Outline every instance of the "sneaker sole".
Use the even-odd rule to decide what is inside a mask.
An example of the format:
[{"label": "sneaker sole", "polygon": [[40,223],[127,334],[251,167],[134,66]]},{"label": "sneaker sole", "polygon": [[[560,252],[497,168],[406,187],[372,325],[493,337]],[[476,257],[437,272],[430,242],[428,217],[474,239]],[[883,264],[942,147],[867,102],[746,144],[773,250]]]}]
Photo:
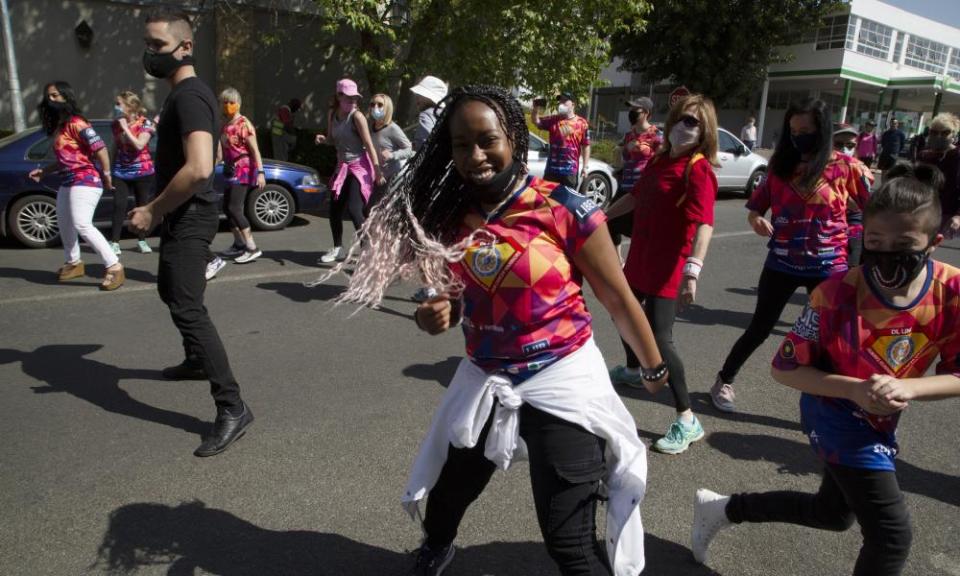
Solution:
[{"label": "sneaker sole", "polygon": [[713,405],[717,410],[728,413],[736,413],[736,408],[732,405],[720,405],[711,395],[711,400]]},{"label": "sneaker sole", "polygon": [[689,448],[692,443],[700,440],[705,437],[705,432],[701,431],[699,435],[693,438],[691,438],[683,448],[678,450],[670,450],[658,448],[655,443],[652,447],[653,450],[659,453],[670,455],[676,455],[680,454],[684,452]]},{"label": "sneaker sole", "polygon": [[256,260],[260,257],[262,256],[262,252],[257,251],[256,255],[242,261],[239,257],[233,260],[237,264],[243,264],[252,262]]}]

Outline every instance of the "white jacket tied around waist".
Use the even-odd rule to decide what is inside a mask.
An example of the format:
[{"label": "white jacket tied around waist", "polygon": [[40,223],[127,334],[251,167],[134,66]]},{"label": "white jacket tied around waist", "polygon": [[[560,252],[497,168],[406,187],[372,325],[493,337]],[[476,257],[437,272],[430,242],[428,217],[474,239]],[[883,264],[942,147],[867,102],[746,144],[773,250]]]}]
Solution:
[{"label": "white jacket tied around waist", "polygon": [[435,414],[429,431],[415,460],[402,501],[407,512],[414,518],[420,517],[419,505],[436,483],[447,458],[449,444],[459,448],[474,448],[497,399],[496,409],[484,450],[485,456],[505,471],[513,461],[526,459],[526,446],[519,434],[519,408],[523,403],[574,424],[605,440],[606,473],[603,482],[609,497],[607,513],[606,547],[616,576],[635,576],[644,569],[644,537],[640,508],[645,493],[647,468],[645,447],[637,435],[635,422],[611,384],[602,355],[591,337],[581,348],[515,387],[505,376],[488,374],[467,359],[463,359]]}]

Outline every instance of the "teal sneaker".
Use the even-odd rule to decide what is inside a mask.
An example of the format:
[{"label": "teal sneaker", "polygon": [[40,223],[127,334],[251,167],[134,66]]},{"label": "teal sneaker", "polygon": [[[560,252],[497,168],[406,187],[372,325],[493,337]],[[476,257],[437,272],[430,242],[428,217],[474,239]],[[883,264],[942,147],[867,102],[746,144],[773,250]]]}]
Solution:
[{"label": "teal sneaker", "polygon": [[685,425],[678,419],[671,424],[665,436],[661,438],[654,444],[653,449],[659,452],[667,454],[679,454],[687,450],[690,444],[703,438],[704,436],[704,431],[698,419],[695,416],[692,425]]},{"label": "teal sneaker", "polygon": [[611,382],[615,385],[626,385],[633,388],[644,388],[642,375],[640,372],[634,373],[630,373],[625,366],[618,365],[609,371],[609,375]]}]

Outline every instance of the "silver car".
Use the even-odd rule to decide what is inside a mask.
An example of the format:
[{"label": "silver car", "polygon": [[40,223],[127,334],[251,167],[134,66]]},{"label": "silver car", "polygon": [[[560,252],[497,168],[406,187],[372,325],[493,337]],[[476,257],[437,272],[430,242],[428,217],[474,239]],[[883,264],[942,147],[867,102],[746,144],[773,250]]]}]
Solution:
[{"label": "silver car", "polygon": [[[584,181],[580,183],[579,189],[580,193],[592,199],[601,207],[606,207],[617,191],[618,184],[614,174],[614,169],[608,164],[602,161],[591,158],[588,165],[587,175]],[[538,136],[531,133],[529,139],[528,168],[533,175],[542,177],[544,173],[549,150],[549,144]]]},{"label": "silver car", "polygon": [[718,132],[718,156],[721,166],[715,169],[719,191],[743,191],[745,196],[749,197],[755,188],[762,180],[767,170],[767,159],[751,151],[737,138],[725,129],[720,128]]}]

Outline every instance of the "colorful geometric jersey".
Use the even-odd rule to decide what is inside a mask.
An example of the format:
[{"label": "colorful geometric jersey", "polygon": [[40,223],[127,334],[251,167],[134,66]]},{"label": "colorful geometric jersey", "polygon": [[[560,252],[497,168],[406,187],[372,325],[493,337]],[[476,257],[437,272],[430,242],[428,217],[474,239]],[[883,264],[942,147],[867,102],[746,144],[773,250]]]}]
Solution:
[{"label": "colorful geometric jersey", "polygon": [[251,164],[250,151],[246,140],[252,135],[256,134],[249,120],[238,114],[234,119],[226,123],[222,128],[221,139],[222,154],[225,167],[232,167],[232,175],[227,179],[231,183],[250,185],[255,185],[257,180],[255,172]]},{"label": "colorful geometric jersey", "polygon": [[824,277],[847,269],[847,227],[846,213],[851,199],[860,207],[864,206],[870,195],[863,181],[853,168],[849,157],[834,152],[812,190],[800,190],[796,184],[804,165],[799,165],[790,183],[771,173],[756,189],[747,204],[748,209],[764,214],[769,208],[774,231],[768,244],[769,252],[765,266],[778,271],[799,276]]},{"label": "colorful geometric jersey", "polygon": [[578,175],[582,148],[590,145],[589,126],[587,120],[579,116],[568,118],[559,114],[538,119],[537,126],[541,129],[549,131],[550,151],[544,174],[559,176]]},{"label": "colorful geometric jersey", "polygon": [[[117,118],[112,125],[113,138],[116,145],[116,155],[113,165],[113,176],[124,179],[137,179],[152,175],[154,171],[153,161],[149,148],[149,143],[139,150],[127,138]],[[128,125],[130,132],[138,139],[143,133],[148,133],[152,138],[156,130],[152,121],[145,117],[141,116]]]},{"label": "colorful geometric jersey", "polygon": [[450,266],[463,282],[463,325],[467,354],[473,362],[489,372],[504,372],[517,382],[581,347],[592,336],[591,319],[582,294],[582,274],[574,265],[574,256],[594,231],[606,221],[603,211],[591,200],[566,187],[530,177],[525,187],[519,191],[496,212],[487,216],[477,209],[469,210],[457,237],[462,240],[481,227],[494,236],[495,240],[479,240],[469,247],[462,261]]},{"label": "colorful geometric jersey", "polygon": [[[646,130],[639,133],[631,130],[625,135],[622,144],[622,155],[623,163],[621,185],[627,192],[631,191],[649,161],[659,148],[663,141],[663,132],[654,125],[650,125]],[[630,147],[631,143],[635,142],[636,146]]]},{"label": "colorful geometric jersey", "polygon": [[[898,308],[890,304],[860,266],[827,279],[814,290],[806,307],[790,333],[782,343],[772,365],[781,370],[792,370],[800,366],[809,366],[831,373],[865,380],[878,373],[900,378],[922,377],[939,355],[936,373],[960,375],[960,270],[931,259],[925,269],[926,283],[917,298],[907,306]],[[893,470],[898,447],[895,433],[900,414],[881,416],[870,414],[849,400],[824,397],[803,393],[800,400],[802,427],[816,453],[826,462],[861,468]]]},{"label": "colorful geometric jersey", "polygon": [[73,116],[56,134],[53,143],[53,151],[58,162],[66,174],[62,183],[63,186],[79,186],[102,187],[102,182],[98,171],[91,159],[94,154],[105,147],[105,143],[88,122],[79,116]]},{"label": "colorful geometric jersey", "polygon": [[847,156],[856,177],[862,182],[862,190],[866,191],[867,197],[858,199],[852,197],[848,200],[847,217],[848,227],[847,234],[848,238],[858,238],[862,237],[863,227],[863,210],[871,192],[874,181],[874,176],[872,171],[867,165],[857,158]]}]

